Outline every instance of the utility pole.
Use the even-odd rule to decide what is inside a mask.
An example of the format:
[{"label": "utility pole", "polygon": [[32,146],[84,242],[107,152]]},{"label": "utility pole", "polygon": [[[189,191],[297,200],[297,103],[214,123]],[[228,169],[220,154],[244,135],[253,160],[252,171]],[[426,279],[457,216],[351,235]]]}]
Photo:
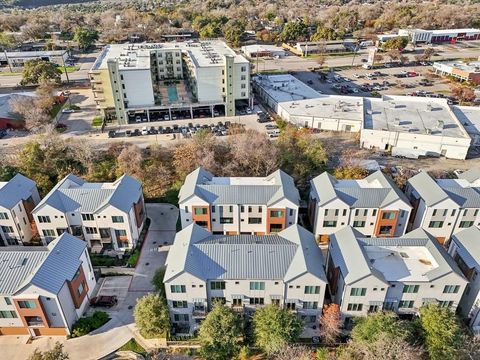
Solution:
[{"label": "utility pole", "polygon": [[66,67],[65,60],[63,55],[61,55],[63,65],[67,81],[67,84],[71,83],[69,81],[69,79],[68,72]]},{"label": "utility pole", "polygon": [[11,73],[13,73],[11,64],[8,57],[7,52],[8,51],[4,50],[5,57]]}]

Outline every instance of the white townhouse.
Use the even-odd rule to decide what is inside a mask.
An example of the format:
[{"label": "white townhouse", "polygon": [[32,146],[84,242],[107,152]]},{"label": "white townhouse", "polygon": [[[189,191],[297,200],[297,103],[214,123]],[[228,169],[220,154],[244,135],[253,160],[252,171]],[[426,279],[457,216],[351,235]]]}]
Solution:
[{"label": "white townhouse", "polygon": [[48,247],[39,246],[19,247],[7,247],[0,250],[0,271],[2,278],[0,285],[0,335],[29,335],[33,337],[42,336],[69,335],[73,325],[84,313],[88,306],[89,301],[96,284],[95,278],[85,242],[66,233],[49,243]]},{"label": "white townhouse", "polygon": [[200,167],[188,175],[179,193],[179,205],[182,229],[194,223],[207,229],[214,234],[242,234],[261,235],[275,233],[297,223],[300,196],[296,188],[292,177],[280,170],[265,177],[216,177],[204,169]]},{"label": "white townhouse", "polygon": [[321,314],[327,282],[324,271],[322,254],[311,233],[296,224],[274,235],[214,235],[193,223],[178,233],[167,257],[164,281],[171,319],[175,333],[191,333],[197,328],[215,301],[221,301],[241,314],[250,313],[259,307],[272,303],[295,312],[307,325],[318,325],[318,315]]},{"label": "white townhouse", "polygon": [[458,179],[434,179],[423,171],[408,180],[405,192],[414,207],[410,221],[410,229],[421,227],[437,238],[441,245],[448,241],[453,234],[466,228],[480,224],[480,184],[475,182],[475,180],[470,181],[468,176],[473,174],[471,172]]},{"label": "white townhouse", "polygon": [[437,303],[443,307],[450,307],[454,312],[458,305],[468,282],[453,260],[437,241],[422,229],[417,229],[400,237],[390,238],[367,238],[351,227],[345,227],[331,236],[327,257],[326,270],[333,302],[339,305],[346,326],[350,325],[352,317],[363,316],[370,312],[382,310],[390,310],[405,316],[418,314],[419,308],[427,303]]},{"label": "white townhouse", "polygon": [[41,237],[44,243],[47,243],[63,233],[68,232],[86,241],[91,249],[95,252],[107,248],[122,251],[135,247],[145,222],[146,214],[141,182],[125,174],[113,183],[89,183],[71,174],[58,183],[32,211]]},{"label": "white townhouse", "polygon": [[469,282],[461,300],[458,306],[458,312],[468,320],[468,324],[477,335],[480,331],[480,279],[479,275],[480,271],[480,229],[476,227],[470,227],[459,232],[453,235],[449,247],[448,251],[463,273]]},{"label": "white townhouse", "polygon": [[30,242],[36,231],[33,219],[31,212],[40,200],[38,190],[35,182],[18,173],[8,182],[0,182],[0,246],[17,245]]},{"label": "white townhouse", "polygon": [[400,236],[405,233],[408,220],[411,210],[411,206],[408,200],[391,179],[378,170],[364,179],[358,180],[339,180],[325,172],[311,180],[311,188],[308,209],[309,218],[319,242],[324,243],[328,241],[331,234],[346,226],[351,226],[365,236],[389,237]]}]

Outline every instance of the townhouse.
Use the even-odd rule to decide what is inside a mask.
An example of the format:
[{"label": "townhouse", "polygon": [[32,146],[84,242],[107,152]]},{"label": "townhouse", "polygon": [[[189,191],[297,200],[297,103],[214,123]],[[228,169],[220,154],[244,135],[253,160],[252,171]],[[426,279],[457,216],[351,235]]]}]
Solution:
[{"label": "townhouse", "polygon": [[38,336],[69,335],[73,325],[83,314],[88,304],[96,282],[85,242],[65,232],[57,239],[49,243],[48,247],[8,247],[0,250],[0,271],[2,278],[0,285],[0,335],[23,335]]},{"label": "townhouse", "polygon": [[186,227],[193,222],[215,234],[243,234],[262,235],[280,232],[286,228],[297,223],[300,196],[291,177],[279,169],[266,177],[216,177],[204,169],[200,167],[188,175],[179,193],[179,204],[182,228]]},{"label": "townhouse", "polygon": [[86,241],[93,252],[100,252],[103,248],[123,251],[135,247],[145,222],[146,214],[141,183],[132,177],[124,175],[112,183],[89,183],[71,174],[58,183],[34,209],[33,213],[41,239],[46,244],[66,231]]},{"label": "townhouse", "polygon": [[468,282],[454,261],[436,240],[422,229],[417,229],[400,237],[388,238],[367,238],[351,227],[345,227],[331,236],[327,257],[326,270],[333,301],[339,305],[346,326],[350,326],[352,317],[365,315],[369,312],[384,310],[394,311],[400,315],[409,316],[417,314],[421,306],[430,303],[437,303],[443,307],[448,307],[455,311]]},{"label": "townhouse", "polygon": [[421,172],[409,179],[405,191],[413,206],[412,215],[410,221],[409,228],[412,229],[421,227],[437,238],[438,241],[442,244],[449,240],[452,234],[464,229],[480,223],[480,193],[478,188],[479,184],[475,182],[475,178],[474,173],[479,169],[474,169],[457,179],[434,179],[425,172]]},{"label": "townhouse", "polygon": [[469,325],[475,333],[480,332],[480,277],[478,276],[480,272],[480,248],[479,244],[480,238],[480,230],[476,227],[470,227],[459,232],[453,235],[450,243],[448,252],[459,267],[469,283],[458,306],[459,313],[467,319]]},{"label": "townhouse", "polygon": [[196,224],[192,224],[178,233],[167,257],[164,281],[171,319],[175,333],[191,333],[197,328],[215,301],[220,301],[242,314],[250,314],[257,308],[272,303],[295,312],[306,324],[318,326],[318,316],[321,312],[327,283],[323,266],[323,256],[315,242],[313,234],[298,225],[293,225],[275,235],[214,235]]},{"label": "townhouse", "polygon": [[329,236],[345,226],[351,226],[365,236],[383,237],[400,236],[404,234],[411,209],[411,205],[406,197],[391,180],[380,171],[378,171],[361,180],[339,180],[325,172],[311,180],[311,189],[309,198],[308,213],[315,235],[321,243],[328,242]]},{"label": "townhouse", "polygon": [[36,230],[32,215],[33,208],[39,203],[40,199],[38,191],[35,182],[20,174],[16,174],[12,179],[7,182],[0,182],[0,246],[17,245],[30,242],[35,234],[36,236]]}]

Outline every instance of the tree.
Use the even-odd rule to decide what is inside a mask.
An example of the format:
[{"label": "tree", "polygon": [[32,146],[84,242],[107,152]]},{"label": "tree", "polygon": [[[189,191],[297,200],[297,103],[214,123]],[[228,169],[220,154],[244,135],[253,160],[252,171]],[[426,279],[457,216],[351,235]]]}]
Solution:
[{"label": "tree", "polygon": [[275,354],[272,358],[274,360],[311,360],[313,355],[312,351],[304,346],[286,346],[277,352]]},{"label": "tree", "polygon": [[422,54],[423,60],[427,60],[427,61],[431,59],[431,58],[434,54],[435,53],[435,49],[430,47],[425,49],[423,55]]},{"label": "tree", "polygon": [[271,355],[281,351],[289,344],[297,340],[303,328],[302,322],[292,313],[287,310],[274,305],[269,305],[265,307],[257,309],[253,317],[253,331],[256,345],[262,349],[266,354]]},{"label": "tree", "polygon": [[339,167],[334,170],[334,174],[335,178],[340,179],[362,179],[368,176],[368,171],[366,169],[356,166],[352,167]]},{"label": "tree", "polygon": [[166,268],[167,267],[163,266],[156,270],[153,277],[152,282],[156,290],[160,295],[163,298],[165,298],[165,287],[163,281],[165,274]]},{"label": "tree", "polygon": [[395,49],[401,51],[406,47],[409,41],[409,37],[397,37],[386,40],[382,45],[383,50],[391,50]]},{"label": "tree", "polygon": [[226,41],[231,45],[237,48],[240,44],[243,34],[245,30],[245,26],[243,22],[236,20],[230,20],[225,26],[223,32]]},{"label": "tree", "polygon": [[74,36],[73,40],[74,39],[78,44],[79,49],[84,52],[91,48],[95,42],[98,38],[98,32],[94,30],[90,30],[85,28],[80,27],[75,30]]},{"label": "tree", "polygon": [[336,343],[341,333],[342,322],[341,318],[340,309],[338,305],[334,303],[328,305],[324,305],[323,313],[320,318],[320,334],[322,338],[324,343],[328,345],[332,345]]},{"label": "tree", "polygon": [[460,85],[453,85],[451,88],[452,95],[462,102],[470,102],[474,101],[476,97],[475,93],[473,89],[469,87]]},{"label": "tree", "polygon": [[27,359],[29,360],[66,360],[70,359],[68,353],[64,352],[63,349],[63,344],[56,342],[53,349],[42,352],[37,349],[35,349],[33,354]]},{"label": "tree", "polygon": [[307,39],[309,33],[309,29],[307,25],[302,21],[289,21],[284,27],[280,35],[281,41],[286,42],[294,42],[303,40]]},{"label": "tree", "polygon": [[15,95],[11,97],[9,102],[9,106],[12,112],[21,118],[24,122],[24,128],[32,132],[39,132],[43,130],[47,125],[51,123],[51,117],[47,109],[43,108],[40,104],[39,100],[29,96]]},{"label": "tree", "polygon": [[141,149],[137,145],[133,144],[129,144],[123,148],[118,156],[117,161],[118,166],[117,171],[117,175],[125,174],[136,177],[141,179],[143,173],[142,169],[143,159],[143,155]]},{"label": "tree", "polygon": [[391,312],[377,312],[375,313],[371,313],[365,317],[359,317],[355,319],[355,324],[351,333],[351,337],[353,341],[361,341],[372,342],[379,336],[382,334],[386,334],[392,338],[405,338],[409,335],[404,323],[400,321],[395,313]]},{"label": "tree", "polygon": [[386,54],[390,59],[390,61],[395,61],[400,59],[401,55],[401,54],[400,50],[396,49],[390,49]]},{"label": "tree", "polygon": [[136,324],[143,337],[150,338],[165,336],[168,331],[170,326],[169,313],[166,301],[160,295],[151,293],[139,299],[138,298],[134,311],[134,316]]},{"label": "tree", "polygon": [[22,73],[22,79],[20,82],[21,85],[35,84],[44,83],[44,82],[49,83],[61,83],[61,71],[56,64],[44,60],[36,59],[25,61]]},{"label": "tree", "polygon": [[198,337],[201,346],[200,354],[207,359],[212,360],[221,360],[233,358],[239,351],[242,332],[241,324],[237,316],[232,309],[225,306],[220,302],[215,302],[212,309],[200,326]]},{"label": "tree", "polygon": [[448,308],[443,308],[436,304],[429,304],[420,308],[420,312],[419,323],[422,330],[426,349],[431,360],[436,360],[454,358],[456,353],[461,346],[462,334],[458,320],[453,312]]},{"label": "tree", "polygon": [[16,41],[13,35],[7,34],[3,32],[0,32],[0,49],[3,50],[7,50],[11,49],[15,46],[16,42]]}]

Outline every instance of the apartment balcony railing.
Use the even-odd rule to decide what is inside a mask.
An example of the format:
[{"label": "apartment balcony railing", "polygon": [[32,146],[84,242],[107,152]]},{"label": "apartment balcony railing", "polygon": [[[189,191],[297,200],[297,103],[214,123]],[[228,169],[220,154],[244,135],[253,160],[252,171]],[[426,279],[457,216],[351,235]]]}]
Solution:
[{"label": "apartment balcony railing", "polygon": [[195,318],[201,318],[206,317],[207,312],[206,309],[207,308],[200,309],[200,308],[198,309],[193,309],[192,312],[192,317]]}]

